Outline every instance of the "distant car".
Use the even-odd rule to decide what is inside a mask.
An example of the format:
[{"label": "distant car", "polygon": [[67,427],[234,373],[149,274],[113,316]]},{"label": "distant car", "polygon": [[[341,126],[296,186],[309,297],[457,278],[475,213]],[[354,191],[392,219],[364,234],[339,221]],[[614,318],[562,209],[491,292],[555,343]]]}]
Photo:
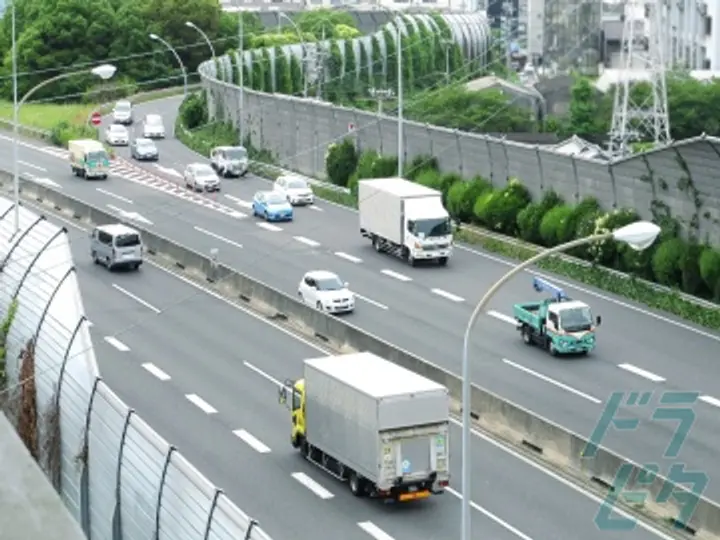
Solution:
[{"label": "distant car", "polygon": [[127,100],[121,100],[115,103],[112,113],[112,119],[114,123],[126,125],[131,125],[133,122],[133,108],[131,102]]},{"label": "distant car", "polygon": [[275,192],[267,191],[262,191],[256,193],[253,199],[252,207],[254,216],[259,216],[264,218],[268,221],[293,221],[293,209],[285,197]]},{"label": "distant car", "polygon": [[143,128],[142,130],[144,138],[165,138],[165,129],[161,115],[153,114],[147,114],[143,121]]},{"label": "distant car", "polygon": [[157,161],[159,158],[159,153],[155,144],[151,139],[145,138],[137,138],[131,142],[130,149],[132,158],[141,161]]},{"label": "distant car", "polygon": [[211,165],[221,177],[227,177],[233,176],[237,177],[244,176],[248,171],[248,155],[246,149],[241,146],[232,147],[228,146],[214,147],[210,153]]},{"label": "distant car", "polygon": [[105,138],[107,143],[112,146],[127,146],[129,143],[129,133],[126,127],[122,125],[116,124],[112,124],[105,130]]},{"label": "distant car", "polygon": [[283,194],[292,205],[306,205],[314,203],[314,194],[307,181],[300,177],[289,175],[282,175],[275,180],[274,187],[274,191]]},{"label": "distant car", "polygon": [[298,294],[303,302],[320,310],[331,313],[353,312],[355,305],[355,295],[348,289],[348,283],[343,282],[337,275],[331,272],[322,270],[316,270],[305,273],[298,286]]},{"label": "distant car", "polygon": [[200,163],[194,163],[187,166],[184,173],[184,179],[186,187],[198,191],[220,191],[221,187],[220,179],[215,172],[209,165]]}]

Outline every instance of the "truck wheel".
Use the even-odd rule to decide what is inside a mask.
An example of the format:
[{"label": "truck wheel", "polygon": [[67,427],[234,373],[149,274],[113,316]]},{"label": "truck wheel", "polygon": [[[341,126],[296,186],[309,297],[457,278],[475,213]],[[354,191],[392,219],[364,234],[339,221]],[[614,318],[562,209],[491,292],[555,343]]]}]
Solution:
[{"label": "truck wheel", "polygon": [[558,352],[555,346],[552,341],[549,341],[549,343],[548,347],[549,351],[552,356],[558,356]]},{"label": "truck wheel", "polygon": [[438,262],[440,266],[446,266],[448,262],[448,257],[441,257]]},{"label": "truck wheel", "polygon": [[382,248],[381,243],[378,237],[377,236],[373,236],[372,244],[375,251],[379,253],[382,252]]},{"label": "truck wheel", "polygon": [[532,339],[529,331],[527,327],[523,326],[521,330],[521,334],[523,341],[526,345],[532,345]]},{"label": "truck wheel", "polygon": [[417,260],[413,257],[411,255],[409,256],[408,257],[408,263],[409,263],[411,267],[415,267],[417,264]]},{"label": "truck wheel", "polygon": [[361,477],[354,471],[350,473],[348,482],[350,490],[353,495],[357,497],[362,497],[364,494],[364,484]]}]

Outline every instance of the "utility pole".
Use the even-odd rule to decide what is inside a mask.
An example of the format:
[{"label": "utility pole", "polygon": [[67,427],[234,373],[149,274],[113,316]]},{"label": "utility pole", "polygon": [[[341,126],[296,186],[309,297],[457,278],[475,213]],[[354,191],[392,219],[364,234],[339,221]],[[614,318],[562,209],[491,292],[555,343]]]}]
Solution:
[{"label": "utility pole", "polygon": [[383,105],[384,101],[390,100],[394,98],[396,93],[391,89],[377,89],[373,87],[369,89],[369,93],[371,97],[377,100],[377,111],[378,115],[383,115]]},{"label": "utility pole", "polygon": [[243,13],[242,9],[238,9],[238,37],[239,43],[238,47],[239,61],[239,109],[238,118],[239,140],[240,145],[245,145],[244,124],[245,119],[244,110],[244,71],[246,63],[245,64],[244,43],[244,28]]}]

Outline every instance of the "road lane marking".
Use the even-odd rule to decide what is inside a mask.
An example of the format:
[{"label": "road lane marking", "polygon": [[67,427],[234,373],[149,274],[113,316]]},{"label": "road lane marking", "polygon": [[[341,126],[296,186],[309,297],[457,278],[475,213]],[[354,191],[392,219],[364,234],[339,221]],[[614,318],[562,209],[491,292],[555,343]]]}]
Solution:
[{"label": "road lane marking", "polygon": [[252,203],[238,198],[228,194],[224,194],[226,198],[232,201],[236,204],[242,207],[250,209],[252,208]]},{"label": "road lane marking", "polygon": [[356,293],[354,293],[355,296],[360,299],[368,303],[380,308],[381,309],[386,310],[390,309],[388,307],[380,303]]},{"label": "road lane marking", "polygon": [[111,284],[114,289],[130,298],[157,314],[161,314],[161,310],[137,296],[116,284],[115,283]]},{"label": "road lane marking", "polygon": [[230,245],[232,245],[238,248],[242,248],[242,245],[224,237],[215,233],[211,232],[199,227],[194,226],[194,230],[206,235],[214,238],[224,242]]},{"label": "road lane marking", "polygon": [[552,385],[592,402],[598,404],[602,404],[601,400],[549,377],[507,359],[503,359],[503,362],[507,365],[526,373]]},{"label": "road lane marking", "polygon": [[368,534],[377,540],[394,540],[394,538],[388,534],[379,527],[370,521],[364,522],[358,522],[358,526],[362,529]]},{"label": "road lane marking", "polygon": [[334,495],[314,480],[304,473],[300,472],[296,472],[291,475],[294,479],[311,491],[315,494],[322,499],[326,500],[334,497]]},{"label": "road lane marking", "polygon": [[494,311],[493,312],[492,310],[487,312],[487,316],[488,315],[497,319],[504,322],[511,324],[516,325],[517,323],[516,319],[507,315]]},{"label": "road lane marking", "polygon": [[412,278],[406,276],[387,269],[382,269],[381,273],[389,277],[391,277],[400,281],[407,282],[412,281]]},{"label": "road lane marking", "polygon": [[43,172],[47,172],[47,169],[27,162],[26,161],[18,160],[18,163],[27,167]]},{"label": "road lane marking", "polygon": [[195,394],[188,394],[184,396],[188,399],[188,400],[199,408],[207,414],[214,414],[218,412],[217,410],[197,395]]},{"label": "road lane marking", "polygon": [[246,367],[278,387],[286,386],[277,379],[250,363],[246,361],[242,362]]},{"label": "road lane marking", "polygon": [[450,300],[454,302],[464,302],[464,298],[461,297],[448,292],[441,289],[431,289],[432,293]]},{"label": "road lane marking", "polygon": [[121,352],[126,352],[130,351],[130,348],[116,338],[111,336],[107,336],[103,338],[106,342]]},{"label": "road lane marking", "polygon": [[660,383],[665,381],[666,379],[660,376],[653,373],[640,368],[631,364],[619,364],[618,367],[629,372],[649,380],[656,383]]},{"label": "road lane marking", "polygon": [[701,395],[698,399],[710,405],[720,408],[720,399],[715,398],[711,396],[705,395]]},{"label": "road lane marking", "polygon": [[344,252],[335,252],[334,254],[338,257],[357,264],[362,263],[362,259],[359,258],[351,255]]},{"label": "road lane marking", "polygon": [[320,246],[320,243],[308,238],[301,236],[295,236],[294,239],[299,242],[307,245],[311,247],[316,247]]},{"label": "road lane marking", "polygon": [[258,222],[257,225],[259,227],[272,232],[280,232],[283,230],[282,228],[272,224],[264,222]]},{"label": "road lane marking", "polygon": [[86,319],[86,323],[88,326],[88,327],[92,328],[94,325],[94,323]]},{"label": "road lane marking", "polygon": [[[532,538],[499,517],[483,507],[470,500],[470,504],[473,509],[479,512],[489,519],[516,536],[522,540],[533,540]],[[463,498],[461,493],[451,488],[447,487],[444,490],[459,499]]]},{"label": "road lane marking", "polygon": [[322,212],[323,210],[323,209],[313,204],[311,204],[310,206],[309,204],[309,209],[314,210],[312,211],[317,211]]},{"label": "road lane marking", "polygon": [[145,363],[141,366],[155,377],[162,381],[166,381],[172,379],[169,375],[155,365],[151,363]]},{"label": "road lane marking", "polygon": [[106,190],[102,188],[96,188],[96,192],[97,191],[111,197],[124,202],[128,204],[133,204],[133,201],[129,199],[111,192]]},{"label": "road lane marking", "polygon": [[255,450],[260,453],[270,453],[272,450],[258,439],[244,429],[240,429],[238,430],[234,430],[233,434],[240,438],[244,442]]}]

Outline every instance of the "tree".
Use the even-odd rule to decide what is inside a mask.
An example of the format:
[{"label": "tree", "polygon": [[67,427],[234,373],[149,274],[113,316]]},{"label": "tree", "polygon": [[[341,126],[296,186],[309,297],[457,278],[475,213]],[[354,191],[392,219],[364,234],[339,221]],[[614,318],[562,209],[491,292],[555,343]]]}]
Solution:
[{"label": "tree", "polygon": [[293,19],[302,32],[307,32],[313,34],[316,39],[321,39],[323,35],[327,39],[345,39],[346,35],[339,35],[343,33],[347,34],[348,28],[353,29],[357,29],[356,21],[350,13],[341,10],[319,9],[301,11],[303,12]]},{"label": "tree", "polygon": [[292,85],[292,79],[289,62],[285,53],[280,47],[275,47],[275,92],[286,94],[291,94],[293,90]]},{"label": "tree", "polygon": [[586,137],[598,133],[599,124],[598,115],[598,102],[597,93],[590,80],[584,77],[580,77],[575,82],[571,89],[571,96],[569,126],[571,132],[581,137]]}]

